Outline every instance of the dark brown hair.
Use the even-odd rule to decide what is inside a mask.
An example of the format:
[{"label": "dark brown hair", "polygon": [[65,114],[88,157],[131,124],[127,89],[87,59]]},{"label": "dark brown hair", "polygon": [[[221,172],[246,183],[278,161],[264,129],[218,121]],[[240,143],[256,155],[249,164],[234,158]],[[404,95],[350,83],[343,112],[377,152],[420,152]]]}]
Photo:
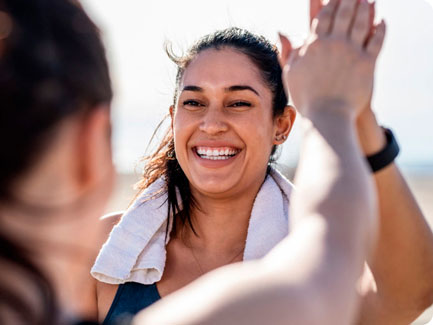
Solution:
[{"label": "dark brown hair", "polygon": [[[278,58],[279,53],[276,47],[265,38],[240,28],[228,28],[205,36],[193,45],[184,56],[177,57],[167,45],[166,50],[169,57],[177,66],[176,85],[172,107],[176,106],[181,80],[190,62],[201,52],[208,49],[221,50],[229,48],[246,55],[258,68],[264,81],[272,91],[273,97],[272,107],[273,111],[273,118],[282,114],[288,101],[284,90],[281,76],[282,72]],[[136,186],[139,190],[137,196],[160,177],[164,177],[166,182],[166,189],[168,196],[168,217],[179,216],[183,224],[188,223],[194,230],[190,216],[192,207],[198,207],[191,194],[189,183],[176,158],[172,128],[169,128],[160,144],[153,153],[143,159],[145,165],[142,179]],[[269,162],[275,161],[276,147],[274,145]],[[177,191],[182,201],[178,201]],[[154,134],[159,130],[160,124]]]},{"label": "dark brown hair", "polygon": [[[12,184],[29,169],[49,145],[57,126],[67,117],[88,112],[99,104],[111,102],[112,91],[105,51],[99,36],[99,31],[75,0],[0,0],[0,139],[1,143],[0,158],[0,204],[15,202],[18,206],[21,202],[11,191]],[[31,262],[29,249],[21,246],[18,240],[5,232],[0,224],[0,263],[25,274],[27,279],[31,279],[40,296],[42,310],[35,311],[0,275],[0,305],[25,323],[32,324],[52,324],[56,322],[57,313],[54,293],[49,282],[41,271]],[[0,314],[0,323],[6,322],[1,318],[5,315]]]}]

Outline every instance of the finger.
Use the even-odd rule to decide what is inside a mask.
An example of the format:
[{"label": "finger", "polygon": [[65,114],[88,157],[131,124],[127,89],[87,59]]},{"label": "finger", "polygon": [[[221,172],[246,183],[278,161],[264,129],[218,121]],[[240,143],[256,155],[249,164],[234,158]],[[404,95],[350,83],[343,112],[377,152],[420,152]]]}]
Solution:
[{"label": "finger", "polygon": [[367,52],[372,55],[376,57],[378,56],[383,46],[384,41],[386,32],[386,25],[384,21],[382,20],[380,24],[375,28],[375,32],[374,33],[370,39],[366,47]]},{"label": "finger", "polygon": [[366,46],[367,43],[374,33],[375,29],[374,21],[375,19],[376,10],[375,9],[376,2],[375,1],[371,3],[370,2],[369,20],[369,24],[370,28],[369,33],[365,42],[364,46]]},{"label": "finger", "polygon": [[333,30],[332,32],[334,35],[342,37],[350,35],[350,27],[355,16],[357,7],[357,0],[341,0],[339,7],[338,7],[334,22]]},{"label": "finger", "polygon": [[369,3],[365,1],[361,1],[358,6],[354,20],[351,33],[351,38],[360,48],[364,47],[365,42],[369,34],[371,27],[369,24],[370,8]]},{"label": "finger", "polygon": [[286,64],[283,68],[282,75],[282,77],[284,88],[287,98],[290,98],[289,85],[289,74],[292,66],[295,64],[299,57],[299,53],[301,48],[296,48],[291,51],[290,55]]},{"label": "finger", "polygon": [[374,26],[374,22],[376,11],[375,9],[376,3],[375,1],[371,3],[369,3],[370,8],[369,9],[369,24],[372,28]]},{"label": "finger", "polygon": [[280,33],[279,34],[279,38],[281,46],[281,52],[279,56],[279,62],[281,67],[283,68],[285,64],[286,64],[288,60],[292,50],[292,46],[290,40],[284,35]]},{"label": "finger", "polygon": [[330,31],[332,27],[332,23],[340,0],[330,0],[327,5],[322,8],[317,17],[313,21],[312,28],[312,32],[319,36],[327,35]]},{"label": "finger", "polygon": [[293,49],[291,52],[285,67],[284,66],[284,70],[288,69],[289,71],[292,65],[299,59],[300,55],[300,53],[303,47],[298,47],[300,48]]},{"label": "finger", "polygon": [[312,23],[314,18],[317,17],[318,14],[322,8],[323,7],[322,0],[310,0],[310,26]]}]

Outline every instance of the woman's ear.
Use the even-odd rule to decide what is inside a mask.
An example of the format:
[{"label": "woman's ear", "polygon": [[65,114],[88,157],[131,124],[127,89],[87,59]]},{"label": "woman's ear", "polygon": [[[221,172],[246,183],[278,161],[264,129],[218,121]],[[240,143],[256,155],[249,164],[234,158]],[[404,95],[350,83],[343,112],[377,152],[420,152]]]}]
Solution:
[{"label": "woman's ear", "polygon": [[274,145],[279,145],[285,142],[291,130],[296,118],[296,110],[292,105],[287,105],[284,109],[284,113],[276,117],[275,122],[275,131],[274,142],[273,140]]}]

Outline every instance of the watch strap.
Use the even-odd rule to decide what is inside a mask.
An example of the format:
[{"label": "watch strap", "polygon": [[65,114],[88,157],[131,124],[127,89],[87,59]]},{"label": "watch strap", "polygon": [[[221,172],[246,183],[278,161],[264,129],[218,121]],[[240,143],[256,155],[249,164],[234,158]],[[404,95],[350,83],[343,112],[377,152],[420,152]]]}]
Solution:
[{"label": "watch strap", "polygon": [[372,155],[366,157],[368,163],[373,173],[374,173],[384,168],[393,162],[398,155],[400,151],[399,146],[391,130],[387,128],[383,128],[386,139],[386,144],[384,148],[380,151]]}]

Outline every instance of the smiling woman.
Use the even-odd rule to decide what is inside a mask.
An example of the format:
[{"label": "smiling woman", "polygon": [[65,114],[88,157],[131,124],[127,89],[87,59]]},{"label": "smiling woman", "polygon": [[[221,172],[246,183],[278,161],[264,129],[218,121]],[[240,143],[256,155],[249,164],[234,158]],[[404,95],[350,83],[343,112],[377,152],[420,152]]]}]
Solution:
[{"label": "smiling woman", "polygon": [[[301,51],[292,51],[290,42],[282,36],[283,51],[280,59],[275,47],[262,37],[236,27],[219,31],[201,38],[182,58],[168,53],[178,67],[173,104],[170,108],[171,126],[155,152],[147,158],[142,181],[138,184],[139,192],[134,202],[111,233],[91,271],[97,281],[98,316],[108,324],[113,323],[122,315],[134,314],[212,270],[234,262],[253,260],[263,257],[288,234],[292,184],[271,167],[278,146],[284,142],[289,134],[296,116],[294,108],[289,105],[284,91],[280,62],[308,61],[300,71],[295,64],[291,74],[284,71],[285,82],[299,111],[308,119],[311,110],[328,103],[329,98],[345,97],[347,106],[337,101],[329,105],[345,116],[347,107],[356,108],[356,114],[349,116],[351,128],[356,124],[357,140],[366,156],[373,156],[389,148],[389,139],[376,121],[371,105],[375,60],[373,56],[359,55],[359,49],[379,54],[385,32],[385,24],[374,25],[374,4],[347,0],[333,15],[328,11],[339,2],[335,0],[321,11],[323,21],[335,14],[339,22],[335,27],[338,40],[345,40],[351,24],[345,13],[360,9],[361,23],[351,36],[358,41],[358,46],[328,46],[334,42],[321,43],[316,36],[325,35],[329,32],[319,19],[312,23],[313,36]],[[361,324],[408,323],[417,317],[431,302],[432,285],[430,280],[433,261],[425,256],[433,256],[433,237],[411,193],[392,160],[388,159],[382,169],[374,174],[380,208],[381,224],[377,248],[360,282],[361,307],[358,317]],[[330,189],[318,181],[323,175],[340,165],[334,162],[333,168],[310,166],[306,173],[316,188]],[[366,49],[365,25],[374,36]],[[330,115],[325,114],[314,123],[326,123]],[[342,197],[337,204],[340,213],[347,200]],[[400,260],[410,260],[409,267],[401,267]],[[346,75],[356,69],[356,77]],[[312,96],[318,100],[304,102]],[[399,246],[398,255],[393,248]]]},{"label": "smiling woman", "polygon": [[[263,182],[268,167],[268,162],[272,162],[278,145],[283,143],[289,133],[296,116],[295,109],[287,105],[287,99],[283,87],[277,49],[264,38],[237,28],[230,28],[204,37],[192,47],[184,57],[177,57],[167,50],[168,54],[178,67],[173,105],[169,108],[173,124],[162,142],[153,155],[148,157],[142,180],[137,186],[142,191],[164,174],[167,181],[168,200],[170,208],[168,215],[174,216],[178,214],[183,223],[187,222],[193,227],[190,208],[197,204],[201,192],[217,194],[232,195],[243,186],[257,193],[258,189]],[[183,208],[181,213],[176,192],[176,187],[179,192]]]},{"label": "smiling woman", "polygon": [[[264,38],[238,28],[231,28],[203,37],[182,57],[177,57],[168,51],[170,57],[178,66],[173,104],[170,108],[171,126],[155,153],[148,157],[142,180],[139,184],[138,202],[151,189],[166,193],[167,203],[166,216],[170,221],[165,224],[166,237],[170,238],[167,245],[167,258],[157,281],[134,281],[154,287],[157,297],[166,295],[184,286],[203,274],[220,266],[245,259],[249,251],[253,251],[250,258],[256,258],[264,255],[288,233],[288,208],[282,203],[278,222],[266,221],[267,213],[258,221],[251,216],[259,213],[252,210],[258,194],[266,181],[276,188],[275,196],[287,204],[288,198],[279,187],[285,187],[289,193],[291,187],[290,183],[270,167],[279,146],[286,140],[296,117],[295,109],[287,104],[288,100],[283,87],[277,49]],[[260,252],[250,247],[254,236],[250,219],[262,225],[264,230],[260,236],[269,236]],[[98,283],[100,295],[107,296],[107,284]],[[109,305],[103,303],[100,307],[100,316],[107,313]],[[108,291],[111,298],[102,300],[111,302],[117,289],[112,287]],[[109,316],[121,312],[112,307]],[[108,281],[104,276],[103,281],[115,284],[123,281]],[[163,179],[163,186],[154,186]],[[283,184],[276,185],[275,177]],[[121,299],[119,288],[117,300]],[[141,270],[146,273],[150,267]],[[270,235],[275,231],[278,235]]]},{"label": "smiling woman", "polygon": [[[177,159],[173,164],[179,164],[180,178],[191,187],[195,201],[205,199],[200,193],[224,194],[229,197],[243,193],[246,188],[253,192],[252,199],[254,198],[265,177],[268,164],[276,152],[276,145],[283,143],[289,132],[295,118],[295,110],[287,105],[287,99],[283,88],[277,50],[264,38],[236,28],[217,32],[202,39],[183,57],[170,56],[178,66],[177,81],[173,105],[170,110],[172,121],[173,136],[169,131],[169,156],[176,155]],[[221,151],[234,153],[232,157],[222,160],[219,155]],[[188,202],[187,196],[179,189],[183,203]],[[202,152],[206,151],[206,155],[199,154],[198,149]],[[186,213],[186,218],[190,218],[190,213]],[[173,195],[174,202],[178,199]],[[178,212],[173,209],[173,215]],[[170,177],[168,185],[170,191]]]}]

